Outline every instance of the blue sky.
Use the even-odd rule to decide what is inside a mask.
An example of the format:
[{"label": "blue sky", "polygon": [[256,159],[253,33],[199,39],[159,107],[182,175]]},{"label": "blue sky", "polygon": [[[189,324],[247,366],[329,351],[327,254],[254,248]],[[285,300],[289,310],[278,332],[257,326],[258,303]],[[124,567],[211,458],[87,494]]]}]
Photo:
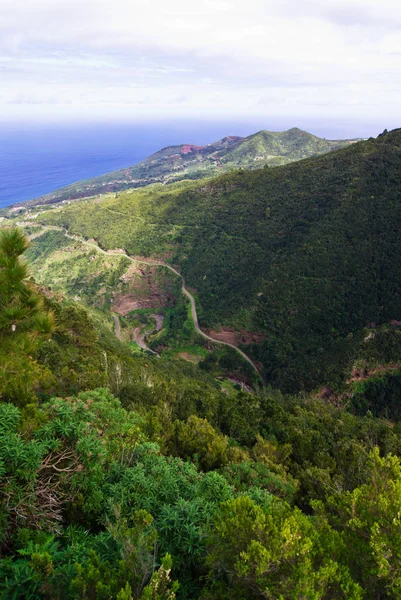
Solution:
[{"label": "blue sky", "polygon": [[91,0],[0,0],[0,114],[3,119],[107,119],[206,118],[288,118],[343,119],[376,123],[390,128],[400,126],[401,76],[401,3],[395,0],[277,0]]}]

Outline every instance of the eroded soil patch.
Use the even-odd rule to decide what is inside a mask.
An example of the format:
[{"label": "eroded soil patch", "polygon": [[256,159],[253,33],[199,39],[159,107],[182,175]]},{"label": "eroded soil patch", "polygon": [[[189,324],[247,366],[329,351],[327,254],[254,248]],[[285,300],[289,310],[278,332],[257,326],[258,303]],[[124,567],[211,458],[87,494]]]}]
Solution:
[{"label": "eroded soil patch", "polygon": [[242,344],[246,345],[255,343],[259,343],[265,339],[264,335],[259,333],[246,331],[244,330],[236,331],[231,328],[222,328],[218,331],[212,330],[205,330],[205,333],[211,337],[221,341],[227,343],[237,346]]},{"label": "eroded soil patch", "polygon": [[156,295],[150,298],[138,299],[136,295],[129,294],[122,296],[116,301],[114,303],[112,307],[112,311],[122,316],[126,316],[131,312],[139,309],[158,308],[165,306],[164,300],[168,301],[168,298],[164,299],[162,294],[161,296]]},{"label": "eroded soil patch", "polygon": [[152,308],[157,309],[167,306],[172,306],[175,301],[172,279],[168,274],[160,272],[157,267],[143,267],[133,263],[120,279],[120,285],[113,299],[112,311],[124,316],[135,310]]}]

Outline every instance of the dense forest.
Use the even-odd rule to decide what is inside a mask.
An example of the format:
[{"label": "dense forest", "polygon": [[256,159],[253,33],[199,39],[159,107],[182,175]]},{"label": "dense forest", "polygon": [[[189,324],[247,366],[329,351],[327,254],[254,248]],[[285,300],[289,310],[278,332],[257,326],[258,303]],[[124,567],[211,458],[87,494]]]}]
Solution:
[{"label": "dense forest", "polygon": [[[399,598],[401,591],[400,507],[401,503],[401,432],[397,396],[398,372],[394,370],[356,381],[341,406],[328,394],[287,395],[268,386],[250,393],[234,388],[223,388],[216,378],[198,366],[149,357],[137,357],[113,335],[103,315],[35,284],[25,258],[28,242],[21,230],[10,228],[0,231],[0,509],[0,596],[6,600],[24,599],[165,600],[326,599]],[[394,364],[399,351],[398,328],[385,326],[376,329],[370,345],[361,340],[359,351],[361,369],[384,356]]]},{"label": "dense forest", "polygon": [[[140,190],[81,201],[38,213],[36,222],[61,226],[87,238],[95,237],[103,248],[123,248],[131,255],[159,257],[179,266],[186,280],[197,292],[201,326],[216,328],[226,326],[260,332],[263,339],[248,350],[262,366],[265,381],[289,394],[327,384],[339,390],[363,352],[363,340],[378,334],[377,329],[401,321],[400,242],[398,227],[401,216],[400,188],[401,130],[396,130],[326,155],[301,161],[284,167],[251,171],[242,170],[201,182],[183,182],[169,186],[152,186]],[[393,360],[401,361],[401,354],[394,350]]]}]

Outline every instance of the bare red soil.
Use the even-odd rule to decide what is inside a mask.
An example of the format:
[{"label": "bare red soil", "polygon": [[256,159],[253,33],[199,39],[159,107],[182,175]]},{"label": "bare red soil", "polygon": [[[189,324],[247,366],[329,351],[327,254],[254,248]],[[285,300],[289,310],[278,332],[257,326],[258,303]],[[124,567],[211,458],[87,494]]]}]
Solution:
[{"label": "bare red soil", "polygon": [[237,346],[243,344],[245,345],[255,343],[259,343],[265,339],[264,335],[259,333],[246,331],[246,330],[235,331],[234,329],[230,328],[223,328],[218,331],[210,330],[205,330],[205,333],[211,337],[224,342]]}]

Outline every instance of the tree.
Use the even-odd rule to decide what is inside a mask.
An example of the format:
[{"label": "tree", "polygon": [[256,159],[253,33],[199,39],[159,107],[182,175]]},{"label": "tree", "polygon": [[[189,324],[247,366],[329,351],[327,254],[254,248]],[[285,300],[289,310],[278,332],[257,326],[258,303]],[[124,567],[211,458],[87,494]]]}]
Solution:
[{"label": "tree", "polygon": [[311,600],[327,598],[344,598],[356,600],[362,597],[361,588],[352,581],[348,569],[336,561],[333,550],[339,541],[339,535],[328,527],[318,530],[310,519],[297,509],[291,509],[289,505],[272,497],[270,505],[266,511],[245,495],[221,504],[221,512],[217,514],[209,534],[207,563],[210,568],[209,578],[210,584],[202,599],[217,597],[231,600],[249,598],[281,599],[300,598]]},{"label": "tree", "polygon": [[[356,488],[352,491],[330,497],[328,501],[328,508],[331,513],[330,518],[336,527],[343,531],[344,542],[348,551],[348,559],[351,571],[354,576],[368,592],[367,598],[399,598],[401,593],[401,467],[400,458],[390,454],[385,457],[380,457],[379,448],[372,451],[367,469],[370,477],[367,483]],[[316,504],[316,508],[322,510],[322,505]]]},{"label": "tree", "polygon": [[144,590],[140,600],[173,600],[177,597],[175,593],[180,585],[175,581],[171,581],[170,574],[172,566],[172,560],[168,552],[162,560],[162,563],[158,571],[154,573],[148,586]]},{"label": "tree", "polygon": [[0,397],[6,400],[11,400],[19,404],[25,404],[34,398],[32,388],[41,371],[33,358],[40,342],[52,332],[54,327],[54,318],[51,312],[47,312],[43,306],[43,300],[35,290],[34,285],[28,278],[28,268],[21,258],[28,246],[28,241],[25,235],[18,229],[6,229],[0,233]]}]

